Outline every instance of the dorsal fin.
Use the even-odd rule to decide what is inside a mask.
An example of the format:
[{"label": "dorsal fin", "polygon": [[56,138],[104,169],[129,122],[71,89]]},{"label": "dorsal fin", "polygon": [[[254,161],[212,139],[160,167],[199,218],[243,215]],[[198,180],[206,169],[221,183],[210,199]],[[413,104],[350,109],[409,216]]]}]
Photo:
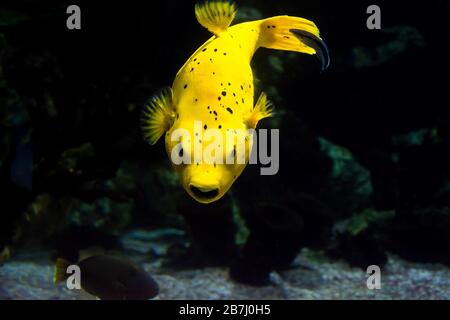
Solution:
[{"label": "dorsal fin", "polygon": [[195,6],[195,14],[198,21],[201,25],[217,36],[222,32],[226,31],[235,17],[237,9],[234,3],[226,1],[207,1],[202,3],[197,3]]}]

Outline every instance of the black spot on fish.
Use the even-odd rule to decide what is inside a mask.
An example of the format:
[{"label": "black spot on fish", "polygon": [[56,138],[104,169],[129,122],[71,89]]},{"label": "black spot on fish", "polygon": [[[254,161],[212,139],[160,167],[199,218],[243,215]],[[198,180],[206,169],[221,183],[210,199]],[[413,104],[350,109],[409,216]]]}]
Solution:
[{"label": "black spot on fish", "polygon": [[216,163],[214,161],[214,168],[216,168]]},{"label": "black spot on fish", "polygon": [[199,65],[200,63],[201,62],[196,63]]},{"label": "black spot on fish", "polygon": [[205,123],[204,127],[205,131],[207,129],[207,125]]},{"label": "black spot on fish", "polygon": [[198,132],[196,132],[195,135],[198,136]]},{"label": "black spot on fish", "polygon": [[224,96],[226,96],[226,92],[224,91],[223,91],[220,93]]},{"label": "black spot on fish", "polygon": [[215,72],[213,72],[213,75],[215,75]]},{"label": "black spot on fish", "polygon": [[241,90],[245,90],[244,89],[243,85],[239,86],[241,87]]},{"label": "black spot on fish", "polygon": [[227,110],[230,114],[233,114],[233,112],[231,108],[227,107],[226,111]]},{"label": "black spot on fish", "polygon": [[209,111],[210,107],[210,106],[208,106],[207,108]]},{"label": "black spot on fish", "polygon": [[197,100],[199,99],[195,98],[195,102],[199,101]]},{"label": "black spot on fish", "polygon": [[204,52],[208,49],[206,48],[205,48],[201,51]]},{"label": "black spot on fish", "polygon": [[225,52],[222,54],[225,56],[228,54]]},{"label": "black spot on fish", "polygon": [[212,112],[217,116],[217,112],[215,111]]},{"label": "black spot on fish", "polygon": [[220,129],[223,127],[220,125],[217,127]]},{"label": "black spot on fish", "polygon": [[211,63],[212,61],[213,63],[212,58],[209,59]]},{"label": "black spot on fish", "polygon": [[246,103],[244,101],[244,98],[242,98],[242,103]]},{"label": "black spot on fish", "polygon": [[184,87],[185,90],[187,88],[187,84],[185,84]]},{"label": "black spot on fish", "polygon": [[176,118],[179,119],[179,115],[178,112]]},{"label": "black spot on fish", "polygon": [[190,72],[192,72],[194,69],[195,68],[191,68]]},{"label": "black spot on fish", "polygon": [[234,101],[236,102],[236,105],[238,105],[238,101]]},{"label": "black spot on fish", "polygon": [[276,28],[276,26],[274,25],[272,25],[272,28]]},{"label": "black spot on fish", "polygon": [[221,86],[223,86],[223,83],[220,83]]},{"label": "black spot on fish", "polygon": [[197,58],[194,58],[193,62],[194,60],[194,62],[197,61]]},{"label": "black spot on fish", "polygon": [[214,52],[217,52],[217,48],[216,49],[215,47]]},{"label": "black spot on fish", "polygon": [[209,114],[212,114],[212,111],[209,111]]},{"label": "black spot on fish", "polygon": [[251,88],[251,85],[249,83],[249,88]]},{"label": "black spot on fish", "polygon": [[217,121],[217,118],[215,118],[215,121]]},{"label": "black spot on fish", "polygon": [[218,98],[219,102],[221,99],[220,95]]},{"label": "black spot on fish", "polygon": [[289,39],[291,38],[288,36],[284,36],[284,38]]},{"label": "black spot on fish", "polygon": [[228,82],[228,86],[231,86],[231,84],[232,83]]},{"label": "black spot on fish", "polygon": [[272,27],[268,25],[267,28],[270,29]]},{"label": "black spot on fish", "polygon": [[233,93],[233,96],[236,97],[236,95],[237,94]]}]

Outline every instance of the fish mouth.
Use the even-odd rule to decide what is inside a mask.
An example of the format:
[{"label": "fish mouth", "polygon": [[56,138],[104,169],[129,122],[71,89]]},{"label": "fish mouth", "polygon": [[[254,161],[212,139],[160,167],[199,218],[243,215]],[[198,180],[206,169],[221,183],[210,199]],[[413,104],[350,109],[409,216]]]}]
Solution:
[{"label": "fish mouth", "polygon": [[200,199],[201,200],[209,200],[213,199],[217,197],[219,193],[219,189],[217,188],[212,189],[208,188],[209,189],[197,187],[193,185],[190,185],[190,190],[194,196]]}]

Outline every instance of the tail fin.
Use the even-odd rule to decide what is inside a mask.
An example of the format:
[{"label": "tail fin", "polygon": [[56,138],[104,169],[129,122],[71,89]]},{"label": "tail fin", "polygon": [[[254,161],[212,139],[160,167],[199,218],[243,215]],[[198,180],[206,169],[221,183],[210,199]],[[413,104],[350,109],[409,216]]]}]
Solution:
[{"label": "tail fin", "polygon": [[70,264],[70,262],[61,258],[57,258],[55,265],[54,278],[53,277],[54,283],[58,283],[66,280],[68,275],[66,271]]},{"label": "tail fin", "polygon": [[321,61],[323,70],[329,66],[329,56],[328,49],[325,43],[320,37],[318,28],[313,22],[303,18],[287,16],[277,16],[263,20],[262,19],[261,25],[259,42],[259,46],[272,49],[292,51],[310,54],[316,54]]}]

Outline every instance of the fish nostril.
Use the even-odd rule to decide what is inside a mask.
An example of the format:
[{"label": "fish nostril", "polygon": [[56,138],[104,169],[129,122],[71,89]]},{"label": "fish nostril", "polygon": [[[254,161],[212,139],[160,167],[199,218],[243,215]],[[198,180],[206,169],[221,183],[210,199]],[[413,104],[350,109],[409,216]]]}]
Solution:
[{"label": "fish nostril", "polygon": [[216,197],[219,193],[219,189],[217,188],[210,190],[205,191],[195,186],[191,185],[190,184],[190,189],[193,194],[197,197],[203,199],[212,199]]}]

